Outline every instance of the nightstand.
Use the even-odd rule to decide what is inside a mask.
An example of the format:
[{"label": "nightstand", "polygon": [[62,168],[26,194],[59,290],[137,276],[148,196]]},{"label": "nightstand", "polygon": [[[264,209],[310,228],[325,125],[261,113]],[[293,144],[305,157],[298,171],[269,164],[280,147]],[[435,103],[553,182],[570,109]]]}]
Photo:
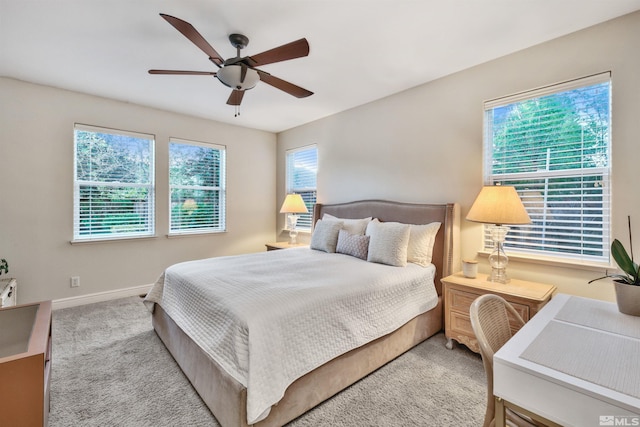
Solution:
[{"label": "nightstand", "polygon": [[[465,278],[461,272],[449,276],[442,279],[445,311],[445,335],[447,339],[446,348],[453,349],[453,340],[465,345],[473,351],[479,354],[479,346],[471,326],[469,311],[472,302],[479,296],[489,293],[499,295],[509,302],[520,315],[525,322],[535,315],[551,298],[556,289],[554,285],[525,281],[512,278],[509,284],[487,282],[487,274],[478,274],[476,278]],[[517,332],[517,326],[512,324],[513,332]]]},{"label": "nightstand", "polygon": [[298,243],[292,245],[288,241],[285,241],[281,242],[274,242],[266,243],[265,245],[267,249],[267,251],[285,249],[299,247],[306,247],[310,246],[308,244]]}]

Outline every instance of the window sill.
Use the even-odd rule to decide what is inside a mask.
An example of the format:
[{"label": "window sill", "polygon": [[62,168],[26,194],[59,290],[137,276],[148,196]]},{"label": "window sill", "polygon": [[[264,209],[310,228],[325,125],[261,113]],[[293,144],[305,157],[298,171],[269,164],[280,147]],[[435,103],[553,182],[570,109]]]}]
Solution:
[{"label": "window sill", "polygon": [[[569,268],[580,270],[599,272],[605,274],[618,269],[616,267],[607,263],[600,263],[588,261],[562,259],[540,256],[521,254],[507,251],[507,256],[510,261],[514,261],[558,267]],[[477,255],[483,258],[488,258],[491,253],[490,251],[480,250]]]},{"label": "window sill", "polygon": [[[310,229],[296,229],[295,231],[299,232],[298,233],[298,234],[307,235],[311,235],[311,233],[312,233]],[[283,227],[283,232],[287,232],[291,231],[291,230],[285,227],[284,229]]]},{"label": "window sill", "polygon": [[170,233],[165,236],[170,239],[176,238],[189,237],[207,236],[210,235],[221,234],[226,233],[226,230],[217,230],[213,231],[196,231],[192,232]]},{"label": "window sill", "polygon": [[156,234],[152,236],[142,236],[134,237],[136,236],[120,237],[114,237],[97,239],[77,240],[71,240],[69,244],[73,245],[97,244],[104,243],[115,243],[125,241],[130,241],[151,240],[159,238]]}]

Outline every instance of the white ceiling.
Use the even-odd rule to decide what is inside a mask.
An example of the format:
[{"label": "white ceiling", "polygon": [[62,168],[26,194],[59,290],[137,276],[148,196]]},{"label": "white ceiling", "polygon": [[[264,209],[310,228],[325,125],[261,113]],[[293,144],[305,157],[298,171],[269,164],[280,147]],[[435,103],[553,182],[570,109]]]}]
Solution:
[{"label": "white ceiling", "polygon": [[[0,75],[257,129],[279,132],[404,90],[469,67],[640,9],[640,0],[246,0],[0,0]],[[250,42],[242,56],[255,54],[303,37],[310,42],[310,56],[260,67],[265,71],[316,93],[308,98],[298,99],[261,82],[245,94],[239,117],[234,117],[234,108],[225,104],[231,90],[211,76],[159,76],[146,73],[149,68],[216,71],[207,56],[161,17],[159,13],[172,15],[191,23],[224,58],[236,56],[227,35],[236,32],[249,36]]]}]

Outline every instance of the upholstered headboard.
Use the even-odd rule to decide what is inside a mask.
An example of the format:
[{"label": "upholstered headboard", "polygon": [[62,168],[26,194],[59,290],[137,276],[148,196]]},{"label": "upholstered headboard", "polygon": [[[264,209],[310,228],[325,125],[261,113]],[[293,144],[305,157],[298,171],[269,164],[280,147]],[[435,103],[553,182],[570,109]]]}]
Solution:
[{"label": "upholstered headboard", "polygon": [[383,222],[399,222],[409,224],[426,224],[437,221],[442,224],[437,234],[433,252],[432,262],[436,267],[436,278],[435,283],[439,296],[442,292],[441,279],[460,269],[459,250],[459,208],[457,204],[417,204],[378,200],[363,200],[337,204],[316,204],[314,210],[314,223],[326,213],[341,218],[351,218],[355,219],[369,217],[377,218]]}]

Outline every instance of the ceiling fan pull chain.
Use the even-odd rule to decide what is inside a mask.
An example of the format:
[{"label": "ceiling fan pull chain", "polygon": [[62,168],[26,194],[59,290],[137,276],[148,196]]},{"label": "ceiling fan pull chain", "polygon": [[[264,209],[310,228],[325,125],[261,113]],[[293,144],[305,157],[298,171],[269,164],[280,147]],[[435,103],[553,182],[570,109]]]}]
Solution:
[{"label": "ceiling fan pull chain", "polygon": [[240,114],[240,107],[241,106],[237,105],[235,107],[235,112],[234,117],[238,117]]}]

